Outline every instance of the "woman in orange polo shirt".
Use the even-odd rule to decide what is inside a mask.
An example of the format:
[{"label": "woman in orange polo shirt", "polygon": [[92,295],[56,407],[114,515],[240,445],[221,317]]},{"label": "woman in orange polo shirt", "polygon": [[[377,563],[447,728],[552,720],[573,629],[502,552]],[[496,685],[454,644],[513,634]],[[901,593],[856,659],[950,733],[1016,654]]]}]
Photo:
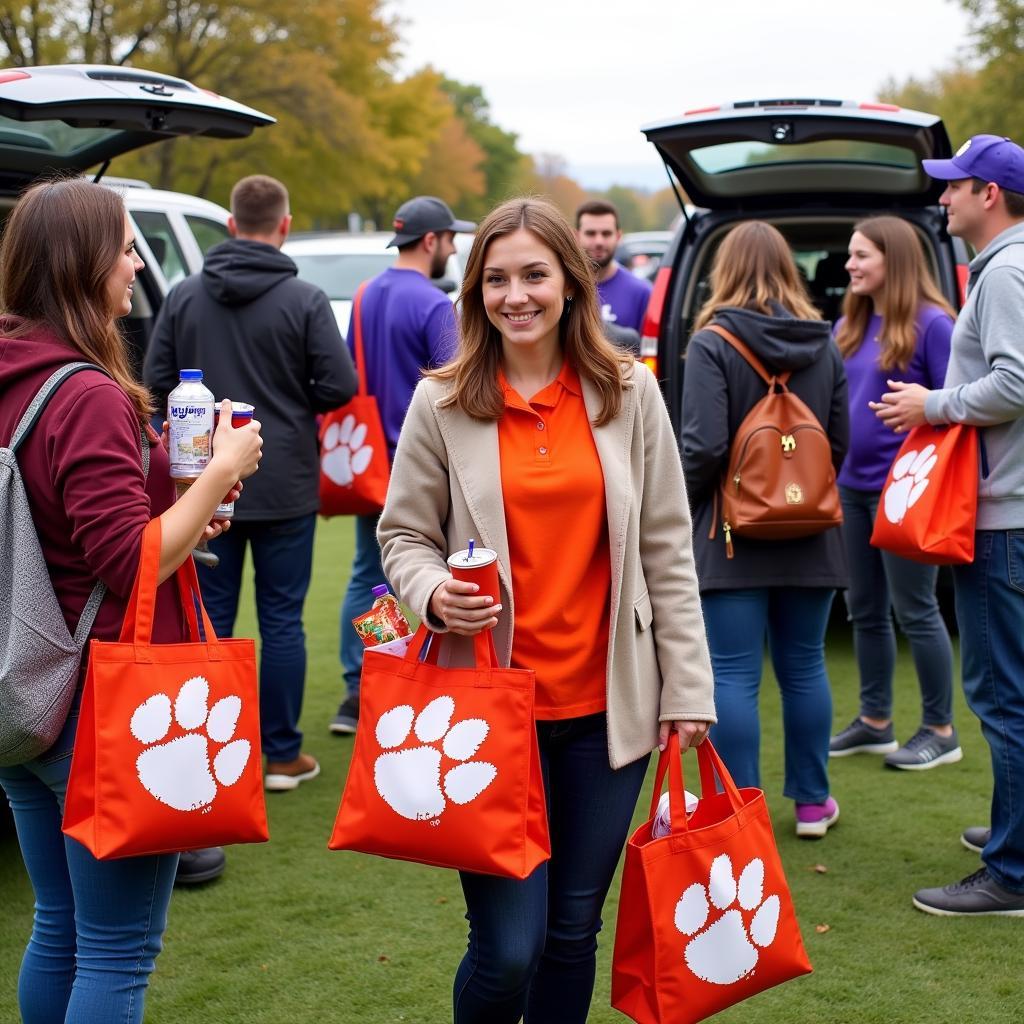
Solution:
[{"label": "woman in orange polo shirt", "polygon": [[[536,670],[536,714],[552,841],[552,858],[523,881],[463,873],[470,944],[454,979],[455,1024],[518,1022],[585,1022],[592,994],[601,908],[628,830],[651,750],[677,729],[683,749],[702,740],[714,719],[713,684],[692,556],[690,520],[677,444],[654,376],[603,337],[592,270],[562,214],[545,201],[520,198],[497,207],[479,227],[463,283],[459,350],[455,359],[419,384],[397,448],[389,494],[379,528],[385,572],[399,594],[432,629],[452,633],[444,648],[451,663],[472,663],[472,635],[491,627],[501,663]],[[500,594],[479,594],[476,585],[451,579],[445,560],[472,537],[498,553]]]}]

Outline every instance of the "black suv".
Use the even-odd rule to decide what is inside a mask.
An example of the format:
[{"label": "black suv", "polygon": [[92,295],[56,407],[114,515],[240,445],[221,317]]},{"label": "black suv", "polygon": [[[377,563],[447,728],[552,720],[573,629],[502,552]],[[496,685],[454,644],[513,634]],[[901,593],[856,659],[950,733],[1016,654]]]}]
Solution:
[{"label": "black suv", "polygon": [[900,215],[916,227],[941,288],[955,307],[960,307],[969,254],[961,241],[946,234],[944,211],[936,204],[943,185],[925,176],[920,161],[924,158],[948,158],[953,151],[940,117],[884,104],[826,100],[791,99],[742,102],[687,112],[682,117],[644,126],[643,130],[697,209],[683,206],[683,219],[659,267],[642,334],[642,356],[659,377],[673,422],[678,429],[686,348],[696,314],[707,297],[712,256],[732,225],[752,217],[769,221],[786,236],[817,305],[828,320],[835,320],[849,279],[844,269],[853,223],[870,214],[884,212]]}]

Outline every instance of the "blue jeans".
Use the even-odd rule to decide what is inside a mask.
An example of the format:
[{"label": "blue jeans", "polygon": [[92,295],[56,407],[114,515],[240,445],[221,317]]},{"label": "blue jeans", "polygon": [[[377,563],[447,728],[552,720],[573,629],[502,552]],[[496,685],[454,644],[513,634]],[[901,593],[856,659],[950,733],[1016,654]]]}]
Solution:
[{"label": "blue jeans", "polygon": [[363,657],[364,646],[352,625],[352,620],[370,608],[373,602],[372,587],[387,583],[381,563],[381,554],[376,535],[379,515],[355,516],[355,550],[351,573],[340,616],[340,657],[344,681],[348,696],[358,697]]},{"label": "blue jeans", "polygon": [[710,731],[711,738],[738,786],[760,787],[760,728],[758,702],[766,636],[782,699],[785,760],[784,796],[800,803],[823,803],[829,795],[827,765],[832,716],[831,690],[824,659],[824,636],[835,591],[828,588],[768,587],[704,592],[701,596],[715,681],[715,703],[719,721]]},{"label": "blue jeans", "polygon": [[968,704],[980,720],[984,736],[990,748],[993,776],[991,816],[992,837],[981,855],[991,875],[1002,887],[1024,894],[1024,530],[977,531],[974,563],[953,567],[957,619],[960,631],[963,685]]},{"label": "blue jeans", "polygon": [[843,531],[850,570],[850,584],[846,596],[860,678],[860,714],[871,719],[892,719],[893,685],[897,648],[892,618],[893,610],[900,628],[909,641],[921,694],[923,724],[931,726],[952,724],[953,658],[951,642],[935,596],[938,567],[914,562],[869,545],[880,493],[845,488],[840,488],[844,516]]},{"label": "blue jeans", "polygon": [[53,1024],[67,1020],[116,1024],[138,1024],[143,1018],[145,992],[162,940],[178,858],[178,854],[98,861],[81,844],[60,832],[64,800],[78,718],[76,706],[56,744],[40,758],[20,766],[0,768],[0,782],[13,810],[20,846],[35,897],[33,928],[21,965],[18,990],[19,1006],[24,1024]]},{"label": "blue jeans", "polygon": [[524,881],[461,872],[470,926],[468,949],[456,973],[453,994],[455,1024],[515,1024],[525,1015],[525,1024],[585,1024],[595,980],[597,936],[602,924],[601,909],[623,846],[649,761],[647,756],[616,771],[609,767],[605,714],[537,723],[553,855]]},{"label": "blue jeans", "polygon": [[232,636],[237,612],[246,547],[251,544],[256,608],[261,640],[259,675],[262,752],[270,762],[289,762],[301,753],[302,732],[297,728],[302,707],[306,670],[306,652],[302,610],[310,582],[316,515],[312,514],[280,521],[233,522],[229,531],[209,543],[210,549],[221,559],[217,568],[197,565],[203,600],[218,637]]}]

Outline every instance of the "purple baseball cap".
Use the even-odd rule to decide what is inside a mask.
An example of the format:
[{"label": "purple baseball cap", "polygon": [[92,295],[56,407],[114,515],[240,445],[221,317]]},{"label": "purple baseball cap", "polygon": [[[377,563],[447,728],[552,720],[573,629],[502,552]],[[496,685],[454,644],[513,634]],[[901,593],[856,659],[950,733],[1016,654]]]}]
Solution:
[{"label": "purple baseball cap", "polygon": [[923,168],[930,177],[945,181],[977,178],[985,182],[992,182],[1009,191],[1024,193],[1024,149],[1006,137],[984,134],[974,136],[965,142],[951,159],[926,159],[922,161]]}]

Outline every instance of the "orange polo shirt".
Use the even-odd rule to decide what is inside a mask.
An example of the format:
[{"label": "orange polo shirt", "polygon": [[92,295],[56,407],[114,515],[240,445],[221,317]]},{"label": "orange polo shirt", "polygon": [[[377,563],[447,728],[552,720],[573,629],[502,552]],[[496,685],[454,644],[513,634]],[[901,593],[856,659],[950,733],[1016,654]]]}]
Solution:
[{"label": "orange polo shirt", "polygon": [[563,719],[596,713],[605,710],[611,576],[605,492],[602,470],[576,371],[565,361],[557,378],[526,402],[499,370],[499,384],[505,395],[505,411],[498,423],[501,478],[515,608],[511,666],[533,668],[536,674],[535,716],[539,719]]}]

